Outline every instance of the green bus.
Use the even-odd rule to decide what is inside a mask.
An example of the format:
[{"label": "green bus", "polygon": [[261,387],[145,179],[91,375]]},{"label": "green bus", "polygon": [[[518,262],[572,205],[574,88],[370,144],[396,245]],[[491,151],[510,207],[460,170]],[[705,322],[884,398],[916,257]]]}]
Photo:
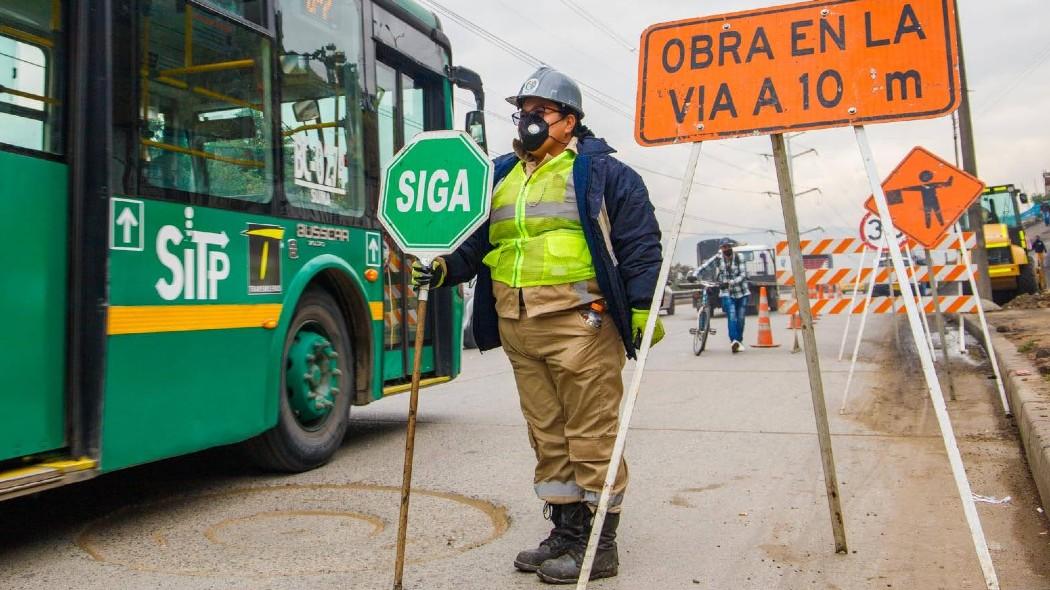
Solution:
[{"label": "green bus", "polygon": [[[327,461],[341,444],[351,409],[409,389],[416,300],[404,257],[387,238],[375,218],[381,168],[405,142],[421,130],[451,129],[454,86],[473,91],[479,109],[466,117],[473,136],[484,142],[483,91],[474,71],[452,66],[450,45],[435,16],[408,0],[0,0],[0,250],[3,254],[0,314],[9,320],[0,357],[0,500],[144,463],[235,442],[263,467],[286,471],[308,470]],[[460,372],[462,294],[444,289],[434,294],[424,330],[423,384],[447,382]]]}]

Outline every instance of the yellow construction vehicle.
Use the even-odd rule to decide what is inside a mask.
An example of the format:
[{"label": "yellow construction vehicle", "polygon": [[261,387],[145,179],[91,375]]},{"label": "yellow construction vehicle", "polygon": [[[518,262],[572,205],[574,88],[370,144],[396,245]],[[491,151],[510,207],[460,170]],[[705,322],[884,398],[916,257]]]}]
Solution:
[{"label": "yellow construction vehicle", "polygon": [[986,187],[980,198],[984,223],[984,245],[987,251],[993,299],[998,304],[1006,303],[1018,295],[1034,293],[1038,290],[1037,273],[1041,273],[1034,261],[1034,257],[1030,252],[1021,220],[1019,203],[1028,203],[1028,197],[1020,192],[1011,184]]}]

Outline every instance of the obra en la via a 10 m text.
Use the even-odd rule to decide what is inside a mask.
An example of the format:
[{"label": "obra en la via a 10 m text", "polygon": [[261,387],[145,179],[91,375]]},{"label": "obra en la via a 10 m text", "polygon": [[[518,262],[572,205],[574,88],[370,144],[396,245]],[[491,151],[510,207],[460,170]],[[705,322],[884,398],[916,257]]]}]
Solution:
[{"label": "obra en la via a 10 m text", "polygon": [[[793,58],[851,51],[850,42],[862,43],[865,49],[897,45],[913,40],[928,40],[923,24],[910,4],[904,4],[894,26],[879,31],[870,11],[864,13],[863,23],[850,23],[844,14],[833,18],[802,18],[785,24],[786,28],[773,34],[773,38],[781,42],[779,46],[771,41],[765,26],[759,26],[745,34],[735,30],[722,30],[717,36],[709,34],[692,35],[688,40],[677,38],[668,39],[660,49],[660,62],[664,75],[677,75],[685,69],[696,71],[725,66],[757,63],[759,59],[775,62],[778,56],[789,55]],[[805,73],[791,83],[799,85],[788,92],[781,91],[770,77],[753,79],[758,89],[748,92],[727,82],[720,82],[708,112],[706,107],[710,93],[707,84],[691,86],[684,90],[669,88],[664,93],[670,102],[679,125],[685,121],[690,110],[695,110],[697,121],[713,121],[723,114],[734,118],[738,117],[738,100],[740,95],[756,96],[751,114],[756,117],[769,108],[781,113],[786,109],[781,97],[788,96],[799,103],[790,106],[808,111],[817,103],[826,109],[838,107],[843,100],[844,82],[842,74],[833,67],[818,73]],[[923,96],[922,73],[914,69],[884,72],[882,87],[887,101],[904,100]],[[863,40],[857,35],[851,35],[850,25],[863,28]]]}]

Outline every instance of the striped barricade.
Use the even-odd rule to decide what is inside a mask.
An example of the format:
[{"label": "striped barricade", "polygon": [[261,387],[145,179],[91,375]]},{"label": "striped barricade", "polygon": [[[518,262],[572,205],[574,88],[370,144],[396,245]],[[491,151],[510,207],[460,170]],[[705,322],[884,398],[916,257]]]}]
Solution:
[{"label": "striped barricade", "polygon": [[[831,255],[862,254],[866,250],[870,250],[860,238],[828,238],[817,240],[802,240],[800,244],[801,248],[801,254],[805,256],[820,255]],[[960,244],[955,234],[947,234],[931,250],[960,250]],[[963,232],[963,242],[967,249],[972,249],[977,245],[974,232]],[[778,256],[788,255],[788,244],[785,240],[776,244],[776,252]],[[907,243],[913,251],[924,247],[908,238]]]},{"label": "striped barricade", "polygon": [[[814,314],[840,315],[845,314],[859,315],[865,313],[866,301],[862,299],[852,302],[848,299],[821,299],[810,302],[811,309]],[[979,299],[971,295],[959,295],[957,296],[939,296],[942,313],[974,313],[978,312]],[[898,297],[873,297],[868,312],[874,314],[906,313],[903,301]],[[935,308],[933,297],[922,297],[922,311],[928,314],[935,313]],[[786,314],[793,314],[799,311],[797,302],[792,302],[787,309]]]},{"label": "striped barricade", "polygon": [[[821,269],[806,271],[806,283],[808,287],[812,288],[818,285],[853,285],[858,280],[858,271],[853,268],[840,268],[836,269]],[[966,266],[961,264],[955,265],[938,265],[932,266],[938,283],[945,283],[968,280]],[[876,284],[889,284],[897,281],[893,267],[878,268],[875,279]],[[909,278],[917,273],[914,279],[921,283],[929,281],[929,267],[907,267]],[[795,280],[791,272],[786,270],[777,271],[777,284],[783,286],[794,286]],[[864,268],[859,273],[859,282],[864,285],[869,284],[872,268]],[[976,266],[972,265],[972,269],[976,274]]]}]

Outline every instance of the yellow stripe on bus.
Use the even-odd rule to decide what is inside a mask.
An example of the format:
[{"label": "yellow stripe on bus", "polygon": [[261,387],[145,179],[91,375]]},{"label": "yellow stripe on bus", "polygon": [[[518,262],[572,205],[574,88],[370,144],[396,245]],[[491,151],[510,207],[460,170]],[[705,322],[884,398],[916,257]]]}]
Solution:
[{"label": "yellow stripe on bus", "polygon": [[109,308],[108,335],[116,335],[250,328],[275,327],[282,309],[282,304],[257,304],[227,305],[218,304],[214,305],[128,306],[114,306]]},{"label": "yellow stripe on bus", "polygon": [[370,301],[369,304],[373,322],[374,321],[382,321],[384,318],[384,303],[381,301]]},{"label": "yellow stripe on bus", "polygon": [[[393,386],[389,386],[383,389],[383,395],[388,396],[407,392],[411,390],[411,383],[402,384]],[[420,388],[441,384],[451,381],[451,377],[446,376],[423,379],[420,380]]]}]

